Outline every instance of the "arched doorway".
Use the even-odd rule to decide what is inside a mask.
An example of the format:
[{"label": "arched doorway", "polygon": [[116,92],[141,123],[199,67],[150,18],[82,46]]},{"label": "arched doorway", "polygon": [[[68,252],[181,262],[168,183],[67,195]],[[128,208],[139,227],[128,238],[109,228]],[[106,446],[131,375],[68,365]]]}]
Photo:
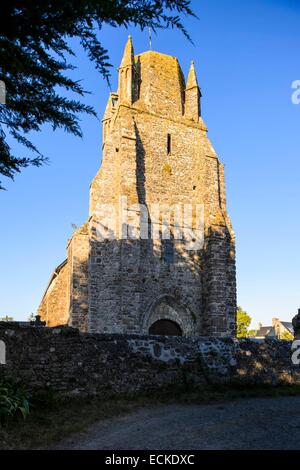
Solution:
[{"label": "arched doorway", "polygon": [[175,323],[174,321],[168,320],[158,320],[150,326],[149,331],[149,335],[171,336],[182,336],[182,332],[180,326]]},{"label": "arched doorway", "polygon": [[195,323],[194,318],[188,308],[181,305],[176,298],[170,295],[164,295],[154,300],[145,311],[143,318],[143,323],[142,330],[144,334],[180,336],[193,336],[195,333]]},{"label": "arched doorway", "polygon": [[182,331],[180,327],[174,322],[170,320],[159,320],[154,323],[153,323],[149,329],[149,334],[152,335],[156,335],[175,336],[182,336]]}]

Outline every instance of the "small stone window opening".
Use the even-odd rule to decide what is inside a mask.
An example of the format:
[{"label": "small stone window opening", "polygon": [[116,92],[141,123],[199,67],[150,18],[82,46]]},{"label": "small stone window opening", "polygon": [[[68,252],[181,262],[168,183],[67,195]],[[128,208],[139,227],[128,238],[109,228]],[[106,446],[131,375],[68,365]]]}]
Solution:
[{"label": "small stone window opening", "polygon": [[173,264],[174,262],[174,243],[173,239],[165,239],[167,240],[162,240],[162,257],[164,262],[168,264]]},{"label": "small stone window opening", "polygon": [[167,154],[170,155],[171,155],[172,147],[172,145],[171,134],[167,134]]},{"label": "small stone window opening", "polygon": [[108,122],[106,122],[108,121],[104,122],[103,133],[103,138],[104,142],[106,141],[107,133]]}]

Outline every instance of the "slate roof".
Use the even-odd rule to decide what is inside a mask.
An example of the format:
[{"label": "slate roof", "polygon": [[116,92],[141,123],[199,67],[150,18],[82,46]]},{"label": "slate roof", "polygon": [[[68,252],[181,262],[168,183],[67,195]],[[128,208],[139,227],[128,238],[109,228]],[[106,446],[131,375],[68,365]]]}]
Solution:
[{"label": "slate roof", "polygon": [[[256,332],[255,337],[277,336],[276,335],[275,328],[272,326],[263,326]],[[284,327],[287,331],[293,335],[294,333],[293,327],[291,322],[280,321],[280,322]]]},{"label": "slate roof", "polygon": [[286,322],[282,321],[281,324],[292,334],[294,334],[294,331],[293,326],[291,322]]},{"label": "slate roof", "polygon": [[258,337],[264,337],[270,334],[271,330],[274,330],[273,326],[264,326],[266,327],[262,327],[256,332],[255,336]]}]

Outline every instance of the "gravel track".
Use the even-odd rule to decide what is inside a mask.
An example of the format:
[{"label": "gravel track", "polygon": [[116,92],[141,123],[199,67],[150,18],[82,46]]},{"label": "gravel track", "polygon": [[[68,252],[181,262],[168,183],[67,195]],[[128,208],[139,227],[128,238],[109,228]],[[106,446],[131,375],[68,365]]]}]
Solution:
[{"label": "gravel track", "polygon": [[300,397],[280,397],[278,398],[262,398],[240,399],[229,402],[198,405],[179,404],[163,405],[141,408],[129,414],[105,420],[95,424],[87,430],[72,436],[55,446],[56,449],[98,449],[121,450],[139,450],[144,449],[161,450],[248,449],[300,449]]}]

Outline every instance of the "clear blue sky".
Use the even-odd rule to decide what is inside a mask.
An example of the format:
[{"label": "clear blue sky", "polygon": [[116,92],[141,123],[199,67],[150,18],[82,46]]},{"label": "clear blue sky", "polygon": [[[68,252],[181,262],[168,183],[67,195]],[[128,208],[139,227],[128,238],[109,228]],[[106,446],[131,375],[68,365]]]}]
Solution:
[{"label": "clear blue sky", "polygon": [[[203,117],[209,129],[209,135],[226,169],[228,207],[237,238],[237,275],[239,304],[251,314],[254,326],[259,320],[268,324],[274,315],[288,321],[300,306],[300,255],[299,244],[300,222],[299,212],[300,200],[300,106],[293,105],[291,99],[291,83],[300,78],[300,6],[298,0],[202,0],[194,0],[193,6],[201,21],[187,19],[185,23],[194,41],[194,47],[177,31],[159,32],[153,39],[153,48],[161,52],[177,56],[186,75],[191,59],[195,59],[197,72],[203,95],[202,103]],[[100,164],[101,158],[101,123],[94,118],[82,116],[83,140],[46,127],[40,134],[33,135],[33,140],[50,159],[50,164],[39,169],[29,168],[16,177],[15,182],[5,181],[7,191],[0,193],[1,228],[0,316],[13,315],[15,319],[26,319],[37,307],[53,268],[64,259],[66,242],[72,231],[71,223],[80,224],[87,218],[89,185]],[[78,69],[72,76],[83,80],[85,87],[93,93],[84,100],[95,106],[101,118],[104,111],[109,89],[77,46],[77,61]],[[113,66],[112,85],[116,89],[117,72],[128,31],[105,27],[101,34],[103,44],[108,48]],[[148,35],[132,28],[128,32],[132,33],[136,54],[148,49]]]}]

